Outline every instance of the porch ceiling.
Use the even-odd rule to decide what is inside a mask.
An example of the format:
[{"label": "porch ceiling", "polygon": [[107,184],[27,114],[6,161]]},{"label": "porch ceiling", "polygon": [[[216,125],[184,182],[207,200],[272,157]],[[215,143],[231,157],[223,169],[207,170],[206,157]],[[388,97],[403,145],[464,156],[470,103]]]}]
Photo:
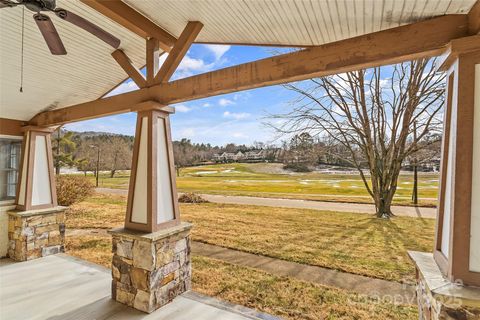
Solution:
[{"label": "porch ceiling", "polygon": [[[124,0],[128,4],[177,38],[188,21],[200,21],[205,25],[196,42],[235,44],[301,46],[314,46],[394,27],[439,15],[467,13],[477,0],[353,0],[319,1],[269,0]],[[126,78],[125,73],[111,56],[113,49],[100,40],[81,29],[56,17],[51,16],[68,52],[64,57],[51,55],[28,10],[25,11],[24,83],[24,92],[20,94],[21,32],[22,7],[0,9],[0,118],[28,120],[43,110],[60,108],[96,99]],[[145,40],[79,1],[57,0],[58,6],[72,11],[97,24],[120,39],[122,49],[137,68],[145,64]]]},{"label": "porch ceiling", "polygon": [[[39,112],[49,108],[56,108],[87,101],[97,98],[126,78],[126,74],[111,56],[114,49],[89,33],[53,15],[49,14],[63,42],[68,53],[62,56],[55,56],[50,53],[32,17],[33,12],[25,10],[24,76],[23,93],[19,93],[21,70],[22,6],[12,8],[4,8],[0,10],[0,117],[22,120],[27,120]],[[79,1],[63,0],[57,0],[57,6],[71,11],[93,22],[111,33],[121,40],[121,47],[130,58],[135,66],[139,67],[144,65],[145,49],[145,41],[141,38]]]},{"label": "porch ceiling", "polygon": [[468,12],[476,0],[317,0],[277,0],[201,0],[123,0],[175,36],[179,35],[189,20],[198,20],[204,24],[204,28],[197,38],[197,42],[237,44],[256,44],[294,46],[315,46],[407,24],[432,17],[447,14],[464,14]]}]

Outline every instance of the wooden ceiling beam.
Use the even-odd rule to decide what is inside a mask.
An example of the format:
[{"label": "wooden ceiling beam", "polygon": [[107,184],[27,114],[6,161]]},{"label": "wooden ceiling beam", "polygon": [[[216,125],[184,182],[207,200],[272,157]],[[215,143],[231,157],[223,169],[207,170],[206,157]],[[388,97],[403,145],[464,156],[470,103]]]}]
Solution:
[{"label": "wooden ceiling beam", "polygon": [[451,40],[468,36],[468,15],[447,15],[441,17],[344,40],[243,64],[141,89],[136,91],[60,109],[43,112],[31,119],[31,123],[37,125],[56,125],[118,113],[128,112],[136,104],[149,100],[156,101],[164,105],[244,90],[344,72],[437,55],[442,53]]},{"label": "wooden ceiling beam", "polygon": [[473,6],[468,14],[469,28],[469,34],[471,35],[475,35],[480,33],[480,0],[477,0],[475,4]]},{"label": "wooden ceiling beam", "polygon": [[187,25],[179,37],[177,41],[159,71],[156,75],[154,81],[156,84],[169,81],[169,80],[175,71],[186,54],[188,50],[200,32],[203,27],[203,23],[196,21],[189,21]]},{"label": "wooden ceiling beam", "polygon": [[25,125],[25,121],[17,120],[12,119],[0,118],[0,135],[21,136],[23,136],[23,133],[22,129]]},{"label": "wooden ceiling beam", "polygon": [[146,87],[147,83],[142,73],[133,65],[128,57],[122,50],[118,49],[111,54],[112,56],[127,74],[135,83],[139,88],[143,88]]},{"label": "wooden ceiling beam", "polygon": [[80,0],[85,4],[140,36],[146,39],[150,38],[154,38],[158,39],[160,47],[165,51],[169,52],[171,48],[176,42],[176,38],[156,24],[134,9],[122,1],[120,0]]}]

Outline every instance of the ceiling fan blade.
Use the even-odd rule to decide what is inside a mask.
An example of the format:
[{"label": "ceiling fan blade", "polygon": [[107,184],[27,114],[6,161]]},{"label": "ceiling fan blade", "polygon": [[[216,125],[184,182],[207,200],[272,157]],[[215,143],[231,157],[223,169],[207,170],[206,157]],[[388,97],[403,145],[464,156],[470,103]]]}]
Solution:
[{"label": "ceiling fan blade", "polygon": [[67,53],[61,39],[60,38],[53,23],[50,18],[46,15],[38,13],[33,16],[35,21],[47,44],[50,50],[53,55],[64,55]]},{"label": "ceiling fan blade", "polygon": [[120,40],[111,34],[89,21],[67,10],[58,8],[59,9],[55,9],[55,13],[58,17],[75,25],[83,29],[97,37],[116,49],[120,46]]},{"label": "ceiling fan blade", "polygon": [[3,8],[14,7],[20,4],[18,3],[7,0],[0,0],[0,9]]}]

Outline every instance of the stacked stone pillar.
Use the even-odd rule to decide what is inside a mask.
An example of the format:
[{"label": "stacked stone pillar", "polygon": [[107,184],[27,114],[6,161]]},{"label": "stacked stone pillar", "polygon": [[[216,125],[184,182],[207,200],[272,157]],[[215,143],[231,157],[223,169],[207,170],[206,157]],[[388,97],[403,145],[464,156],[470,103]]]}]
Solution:
[{"label": "stacked stone pillar", "polygon": [[123,229],[112,230],[113,255],[112,266],[112,297],[117,301],[144,312],[150,313],[168,303],[180,294],[190,289],[191,282],[190,239],[189,235],[192,224],[182,223],[182,224],[153,233],[145,234],[136,233]]},{"label": "stacked stone pillar", "polygon": [[149,102],[149,108],[138,112],[132,167],[125,223],[125,228],[111,231],[113,247],[112,270],[112,298],[119,302],[144,312],[150,313],[170,302],[177,296],[190,289],[191,283],[190,234],[191,224],[180,222],[173,158],[173,148],[170,130],[169,115],[173,112],[172,108]]},{"label": "stacked stone pillar", "polygon": [[24,134],[20,175],[16,198],[16,210],[6,212],[9,216],[8,235],[9,241],[8,256],[12,259],[18,261],[24,261],[64,252],[65,232],[65,208],[57,205],[56,189],[54,175],[53,160],[51,144],[51,134],[52,130],[48,128],[27,126],[23,128]]}]

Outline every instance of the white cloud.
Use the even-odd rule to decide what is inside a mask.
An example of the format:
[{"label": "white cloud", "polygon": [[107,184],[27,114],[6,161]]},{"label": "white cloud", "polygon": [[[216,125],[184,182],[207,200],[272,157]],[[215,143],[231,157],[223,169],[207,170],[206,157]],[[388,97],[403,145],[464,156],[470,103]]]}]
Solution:
[{"label": "white cloud", "polygon": [[224,107],[230,105],[234,104],[235,103],[231,100],[225,98],[221,98],[218,102],[219,105]]},{"label": "white cloud", "polygon": [[227,111],[226,110],[223,114],[223,117],[228,118],[234,119],[237,120],[245,119],[251,116],[250,115],[249,113],[234,113]]},{"label": "white cloud", "polygon": [[180,136],[183,138],[190,138],[195,136],[195,130],[192,128],[185,128],[180,131]]},{"label": "white cloud", "polygon": [[139,89],[137,85],[132,81],[127,81],[129,82],[124,82],[117,87],[105,96],[106,97],[108,97],[132,91]]},{"label": "white cloud", "polygon": [[208,103],[205,103],[201,106],[206,107],[211,107],[212,105],[213,104],[206,102]]},{"label": "white cloud", "polygon": [[247,138],[249,137],[245,134],[240,132],[236,132],[232,133],[232,136],[236,138]]},{"label": "white cloud", "polygon": [[176,111],[183,113],[186,113],[192,110],[192,108],[187,106],[183,104],[178,105],[174,106]]},{"label": "white cloud", "polygon": [[215,57],[215,60],[219,60],[231,47],[230,45],[212,45],[206,44],[208,45],[204,45],[204,47],[213,53]]}]

